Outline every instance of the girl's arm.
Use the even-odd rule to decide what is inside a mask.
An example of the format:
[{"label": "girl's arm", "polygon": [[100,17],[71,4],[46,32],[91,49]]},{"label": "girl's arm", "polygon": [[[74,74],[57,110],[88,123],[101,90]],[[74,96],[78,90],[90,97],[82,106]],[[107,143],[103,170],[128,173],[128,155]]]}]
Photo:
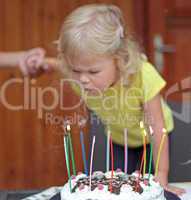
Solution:
[{"label": "girl's arm", "polygon": [[[165,126],[162,109],[161,104],[161,97],[160,95],[156,95],[153,99],[144,104],[144,111],[146,115],[146,119],[150,119],[148,121],[148,125],[150,125],[154,131],[153,136],[153,140],[154,144],[153,148],[153,152],[154,166],[156,166],[156,161],[160,144],[162,137],[163,134],[162,129],[166,127]],[[161,153],[161,155],[159,165],[157,178],[160,183],[165,189],[174,193],[178,195],[183,194],[184,190],[174,187],[168,185],[168,181],[169,163],[169,146],[168,137],[166,137],[165,140]]]}]

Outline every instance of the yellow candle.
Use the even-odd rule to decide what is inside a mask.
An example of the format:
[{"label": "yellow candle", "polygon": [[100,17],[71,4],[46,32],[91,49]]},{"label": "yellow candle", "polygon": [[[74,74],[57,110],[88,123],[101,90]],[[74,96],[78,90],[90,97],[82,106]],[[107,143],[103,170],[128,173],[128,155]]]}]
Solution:
[{"label": "yellow candle", "polygon": [[166,133],[166,129],[164,128],[162,129],[163,133],[162,138],[160,144],[158,153],[156,163],[155,174],[155,178],[158,174],[159,162],[160,160],[162,148],[164,144],[165,139],[167,135]]},{"label": "yellow candle", "polygon": [[146,170],[146,163],[147,159],[146,152],[146,138],[147,134],[144,128],[143,120],[142,122],[141,120],[140,125],[141,130],[143,141],[143,145],[144,149],[143,152],[144,158],[143,173],[143,178],[145,176]]}]

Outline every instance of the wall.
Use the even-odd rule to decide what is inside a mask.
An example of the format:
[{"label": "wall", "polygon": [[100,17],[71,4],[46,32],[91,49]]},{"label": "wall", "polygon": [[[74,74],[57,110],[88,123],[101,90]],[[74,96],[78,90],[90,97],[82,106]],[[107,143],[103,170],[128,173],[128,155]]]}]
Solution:
[{"label": "wall", "polygon": [[[55,127],[46,121],[46,115],[50,111],[44,111],[41,120],[38,116],[38,109],[36,108],[17,111],[12,111],[4,106],[1,101],[0,108],[0,172],[0,189],[23,189],[47,187],[53,185],[61,185],[66,181],[67,177],[63,147],[63,138],[61,133],[60,124]],[[72,10],[78,6],[87,3],[100,2],[113,3],[121,7],[125,14],[125,17],[131,30],[135,30],[134,11],[133,0],[110,0],[106,1],[84,0],[73,1],[61,0],[45,0],[41,1],[37,0],[0,0],[0,51],[14,51],[32,48],[38,46],[44,47],[47,51],[47,55],[52,56],[56,56],[56,49],[52,42],[57,39],[61,24],[65,16]],[[39,77],[32,82],[29,79],[30,97],[36,99],[39,95],[37,91],[42,90],[48,86],[54,87],[58,89],[59,74],[55,73]],[[6,97],[9,103],[16,105],[24,103],[24,84],[12,84],[6,91]],[[22,81],[24,80],[18,69],[2,68],[0,71],[0,83],[1,88],[5,82],[13,78],[18,78]],[[73,134],[74,143],[75,149],[76,163],[78,170],[82,170],[82,167],[79,138],[79,127],[74,125],[72,130]],[[78,101],[68,86],[65,86],[65,96],[64,100],[65,104],[69,104],[73,102]],[[72,115],[73,111],[61,112],[59,106],[53,111],[60,114],[57,115],[63,117]],[[53,98],[47,92],[43,100],[51,105]],[[74,111],[81,114],[87,117],[87,112],[82,105],[78,110]],[[86,144],[88,150],[88,127],[84,128]],[[37,96],[33,96],[36,91]]]}]

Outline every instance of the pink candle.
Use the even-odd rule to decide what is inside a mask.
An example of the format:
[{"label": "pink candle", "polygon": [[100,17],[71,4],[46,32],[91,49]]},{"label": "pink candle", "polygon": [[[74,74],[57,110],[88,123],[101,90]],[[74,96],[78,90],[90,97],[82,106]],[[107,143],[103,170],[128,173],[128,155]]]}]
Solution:
[{"label": "pink candle", "polygon": [[111,154],[111,166],[112,170],[111,177],[110,188],[110,192],[112,192],[112,184],[114,172],[114,160],[113,149],[113,145],[111,137],[110,136],[110,140]]},{"label": "pink candle", "polygon": [[125,156],[124,161],[124,172],[127,173],[128,163],[128,152],[127,137],[127,128],[125,128],[124,131],[124,158]]},{"label": "pink candle", "polygon": [[93,161],[94,150],[95,144],[95,135],[93,138],[91,152],[90,163],[90,167],[89,178],[89,182],[90,184],[89,185],[91,191],[91,181],[92,175]]}]

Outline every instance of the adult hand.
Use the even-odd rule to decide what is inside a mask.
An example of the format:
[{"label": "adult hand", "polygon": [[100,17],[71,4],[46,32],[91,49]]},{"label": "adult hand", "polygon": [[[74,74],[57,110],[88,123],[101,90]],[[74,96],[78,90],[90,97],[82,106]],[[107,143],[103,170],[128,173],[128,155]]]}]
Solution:
[{"label": "adult hand", "polygon": [[48,64],[45,61],[45,53],[46,53],[44,49],[42,48],[35,48],[24,52],[19,61],[19,65],[20,69],[24,76],[37,76],[42,73],[52,71],[52,67]]}]

